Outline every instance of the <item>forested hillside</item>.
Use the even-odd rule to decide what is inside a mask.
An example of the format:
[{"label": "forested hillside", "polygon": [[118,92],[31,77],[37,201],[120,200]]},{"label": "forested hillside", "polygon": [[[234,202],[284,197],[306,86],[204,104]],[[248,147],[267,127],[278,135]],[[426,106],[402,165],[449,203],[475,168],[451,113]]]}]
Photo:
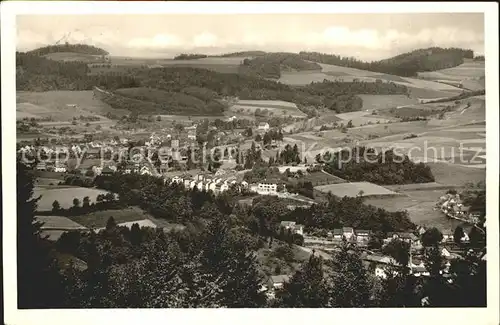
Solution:
[{"label": "forested hillside", "polygon": [[371,71],[409,77],[416,76],[418,72],[433,71],[458,66],[464,62],[464,58],[473,58],[473,51],[464,49],[454,48],[446,48],[432,47],[434,48],[419,49],[390,58],[378,61],[366,62],[350,57],[344,57],[337,55],[314,52],[299,52],[300,57],[306,60],[322,63]]},{"label": "forested hillside", "polygon": [[[143,87],[181,94],[170,97],[168,104],[170,108],[164,112],[180,114],[192,104],[196,102],[194,106],[199,108],[201,112],[220,115],[221,105],[215,100],[230,96],[245,99],[280,100],[292,102],[302,106],[313,105],[328,108],[338,112],[358,111],[362,106],[362,101],[358,94],[407,94],[407,87],[391,83],[347,82],[329,82],[315,83],[302,87],[293,87],[269,80],[244,74],[227,74],[201,69],[186,67],[180,67],[132,69],[123,71],[89,75],[89,69],[86,64],[78,62],[65,62],[55,61],[31,54],[17,53],[16,58],[17,76],[16,85],[18,90],[33,91],[64,90],[91,90],[95,86],[112,91],[122,88],[134,88]],[[105,101],[111,100],[108,104],[114,107],[124,105],[121,96],[148,103],[146,112],[158,111],[158,102],[164,96],[154,91],[140,91],[140,95],[136,92],[130,97],[122,92],[118,98],[106,97]],[[285,61],[288,67],[301,68],[300,64],[294,65],[292,61]],[[141,113],[143,105],[139,105],[137,109]],[[207,105],[202,110],[200,101]],[[132,103],[126,107],[135,107]],[[188,113],[193,114],[192,110]]]},{"label": "forested hillside", "polygon": [[72,52],[84,54],[95,55],[106,55],[110,54],[104,49],[89,45],[85,44],[74,44],[64,43],[66,44],[51,45],[43,47],[27,52],[28,54],[32,54],[40,56],[46,55],[51,53],[66,52]]},{"label": "forested hillside", "polygon": [[298,54],[290,53],[266,53],[266,54],[258,56],[252,59],[245,59],[241,67],[240,72],[247,74],[267,78],[279,79],[282,71],[292,71],[321,70],[321,67],[317,63],[304,61]]},{"label": "forested hillside", "polygon": [[87,64],[79,62],[67,62],[50,60],[36,55],[17,52],[16,55],[16,89],[26,91],[72,90],[90,90],[95,86],[103,87],[107,89],[114,89],[126,87],[136,87],[140,85],[137,80],[131,76],[123,74],[88,75],[90,71]]}]

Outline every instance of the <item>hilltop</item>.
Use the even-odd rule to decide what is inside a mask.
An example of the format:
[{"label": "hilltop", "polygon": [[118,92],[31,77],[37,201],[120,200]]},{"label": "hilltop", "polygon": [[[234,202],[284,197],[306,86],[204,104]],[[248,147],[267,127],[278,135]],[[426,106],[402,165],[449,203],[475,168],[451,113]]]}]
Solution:
[{"label": "hilltop", "polygon": [[447,48],[431,47],[433,48],[419,49],[398,55],[387,59],[370,62],[366,62],[350,57],[344,57],[337,55],[314,52],[299,52],[300,57],[306,60],[321,63],[359,69],[370,71],[390,74],[399,76],[410,77],[417,76],[417,72],[432,71],[454,67],[463,63],[465,58],[473,58],[473,51],[464,49],[454,48]]},{"label": "hilltop", "polygon": [[212,57],[254,57],[261,56],[267,54],[266,52],[257,50],[252,50],[254,51],[244,51],[228,53],[214,56]]},{"label": "hilltop", "polygon": [[280,79],[282,71],[321,71],[321,66],[314,62],[310,62],[303,60],[298,54],[282,52],[284,53],[269,53],[250,59],[245,59],[239,72],[254,75],[265,78]]},{"label": "hilltop", "polygon": [[82,54],[95,55],[109,55],[109,52],[101,48],[90,45],[84,44],[71,44],[67,43],[63,44],[51,45],[35,49],[26,53],[35,55],[42,56],[54,53],[69,52]]}]

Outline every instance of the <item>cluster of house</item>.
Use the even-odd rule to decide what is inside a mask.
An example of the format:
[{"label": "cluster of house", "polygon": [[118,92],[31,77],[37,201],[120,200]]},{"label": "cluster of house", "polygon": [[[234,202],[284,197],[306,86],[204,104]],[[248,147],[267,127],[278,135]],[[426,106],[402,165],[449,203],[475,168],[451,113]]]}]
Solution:
[{"label": "cluster of house", "polygon": [[[328,232],[326,238],[322,237],[305,236],[304,244],[307,246],[311,246],[320,249],[331,250],[339,245],[344,239],[351,243],[355,243],[359,246],[366,246],[372,236],[372,232],[370,230],[358,229],[354,229],[351,227],[344,227]],[[426,231],[426,227],[419,227],[417,230],[418,235],[410,232],[388,232],[386,236],[383,240],[383,244],[387,244],[394,240],[400,240],[409,244],[412,250],[417,250],[423,248],[420,237]],[[442,244],[450,244],[454,242],[454,236],[453,231],[449,229],[442,230]],[[465,232],[460,240],[463,242],[469,242],[469,237]]]},{"label": "cluster of house", "polygon": [[221,177],[220,175],[202,174],[204,173],[193,176],[188,174],[181,176],[177,176],[164,180],[170,184],[179,184],[183,185],[187,189],[192,189],[196,188],[200,191],[211,191],[216,195],[224,192],[228,190],[232,187],[239,189],[248,188],[248,184],[246,181],[238,182],[234,176],[226,177]]},{"label": "cluster of house", "polygon": [[469,213],[469,208],[463,204],[459,194],[451,194],[449,193],[440,197],[436,207],[441,210],[447,217],[465,221],[473,223],[477,223],[479,220],[478,216],[472,213]]},{"label": "cluster of house", "polygon": [[46,171],[62,173],[66,172],[67,170],[66,163],[57,161],[53,162],[49,161],[48,162],[44,161],[40,161],[34,168],[38,171]]}]

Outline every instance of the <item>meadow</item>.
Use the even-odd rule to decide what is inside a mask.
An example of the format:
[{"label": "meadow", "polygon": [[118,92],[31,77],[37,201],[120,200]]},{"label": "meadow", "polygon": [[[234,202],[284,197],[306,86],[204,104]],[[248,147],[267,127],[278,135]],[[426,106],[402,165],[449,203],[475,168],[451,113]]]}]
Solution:
[{"label": "meadow", "polygon": [[418,100],[416,98],[412,98],[404,95],[357,95],[362,98],[363,102],[363,110],[375,110],[389,108],[397,107],[414,104],[418,104]]},{"label": "meadow", "polygon": [[435,209],[435,206],[438,201],[439,197],[446,193],[446,190],[432,190],[401,191],[401,195],[392,197],[382,198],[367,198],[364,203],[368,204],[391,211],[396,211],[407,210],[410,220],[416,224],[429,227],[436,227],[441,230],[448,229],[453,229],[462,223],[452,219],[448,219],[441,211]]},{"label": "meadow", "polygon": [[117,224],[138,221],[148,219],[150,218],[149,214],[148,214],[139,208],[135,207],[129,207],[122,209],[114,209],[101,211],[97,211],[82,215],[68,217],[72,220],[77,223],[87,227],[93,227],[98,228],[105,227],[107,222],[110,217],[113,217]]},{"label": "meadow", "polygon": [[50,117],[56,121],[71,121],[73,117],[88,116],[96,116],[101,119],[96,123],[105,123],[109,121],[104,115],[111,113],[117,115],[126,115],[130,113],[127,110],[115,109],[99,100],[93,98],[93,91],[64,91],[33,92],[29,92],[21,91],[16,93],[16,116],[19,120],[24,117],[32,117],[45,118]]},{"label": "meadow", "polygon": [[322,82],[323,80],[351,82],[355,80],[367,82],[375,82],[379,81],[386,82],[392,82],[396,84],[403,85],[409,88],[412,99],[426,99],[450,97],[458,94],[462,91],[460,88],[450,85],[438,82],[416,78],[401,77],[358,69],[325,64],[318,64],[322,67],[322,71],[298,72],[282,72],[279,82],[286,84],[299,86],[300,85],[306,85],[312,82]]},{"label": "meadow", "polygon": [[458,66],[451,68],[445,69],[429,72],[420,72],[419,77],[431,80],[440,80],[461,81],[465,79],[474,78],[472,79],[480,78],[485,76],[485,66],[484,62],[476,61],[469,61],[462,64]]},{"label": "meadow", "polygon": [[237,113],[245,115],[254,115],[257,110],[265,110],[269,111],[271,115],[276,116],[282,116],[303,117],[307,117],[304,113],[298,109],[296,104],[288,102],[276,100],[239,100],[229,108],[229,111],[233,113]]},{"label": "meadow", "polygon": [[366,182],[350,182],[348,183],[342,183],[326,185],[318,186],[314,187],[314,189],[324,193],[330,192],[334,195],[340,197],[348,196],[349,197],[355,197],[359,195],[361,190],[363,193],[363,197],[377,196],[387,196],[398,195],[398,193],[392,191],[386,188],[372,183]]},{"label": "meadow", "polygon": [[47,211],[52,210],[52,203],[56,200],[58,201],[61,207],[66,209],[73,206],[73,199],[77,198],[82,202],[84,197],[88,196],[91,202],[95,202],[97,195],[102,194],[106,194],[106,191],[92,188],[75,187],[63,188],[58,188],[54,189],[50,188],[35,187],[34,192],[34,197],[42,196],[38,203],[37,211]]},{"label": "meadow", "polygon": [[86,229],[86,227],[79,223],[74,221],[69,218],[61,216],[35,216],[36,220],[43,223],[42,228],[44,229],[57,230],[61,230]]}]

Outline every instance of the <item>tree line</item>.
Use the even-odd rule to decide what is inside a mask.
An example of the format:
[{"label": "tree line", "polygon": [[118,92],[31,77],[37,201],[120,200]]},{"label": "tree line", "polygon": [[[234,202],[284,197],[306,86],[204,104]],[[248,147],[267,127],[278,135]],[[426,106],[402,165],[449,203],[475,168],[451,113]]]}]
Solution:
[{"label": "tree line", "polygon": [[386,59],[378,61],[366,62],[350,57],[343,57],[339,55],[329,54],[314,52],[300,52],[299,54],[303,59],[316,62],[364,70],[389,74],[406,77],[412,77],[417,76],[418,72],[439,70],[454,67],[463,63],[465,58],[473,58],[473,50],[454,48],[447,48],[431,47],[433,48],[420,49],[405,53]]},{"label": "tree line", "polygon": [[351,150],[344,150],[334,153],[327,152],[322,157],[319,153],[316,159],[318,162],[327,161],[323,169],[329,173],[349,181],[363,181],[370,182],[381,185],[408,184],[413,183],[425,183],[434,181],[434,177],[429,166],[422,163],[416,163],[409,159],[408,155],[396,154],[393,149],[381,151],[377,153],[374,149],[361,146],[356,147]]},{"label": "tree line", "polygon": [[109,55],[109,52],[101,48],[86,44],[70,44],[67,42],[63,44],[51,45],[43,47],[27,52],[28,54],[32,54],[40,56],[46,55],[51,53],[68,52],[72,52],[84,54],[97,55],[104,56]]},{"label": "tree line", "polygon": [[204,54],[187,54],[183,53],[174,57],[174,60],[191,60],[196,59],[205,58],[208,56]]}]

